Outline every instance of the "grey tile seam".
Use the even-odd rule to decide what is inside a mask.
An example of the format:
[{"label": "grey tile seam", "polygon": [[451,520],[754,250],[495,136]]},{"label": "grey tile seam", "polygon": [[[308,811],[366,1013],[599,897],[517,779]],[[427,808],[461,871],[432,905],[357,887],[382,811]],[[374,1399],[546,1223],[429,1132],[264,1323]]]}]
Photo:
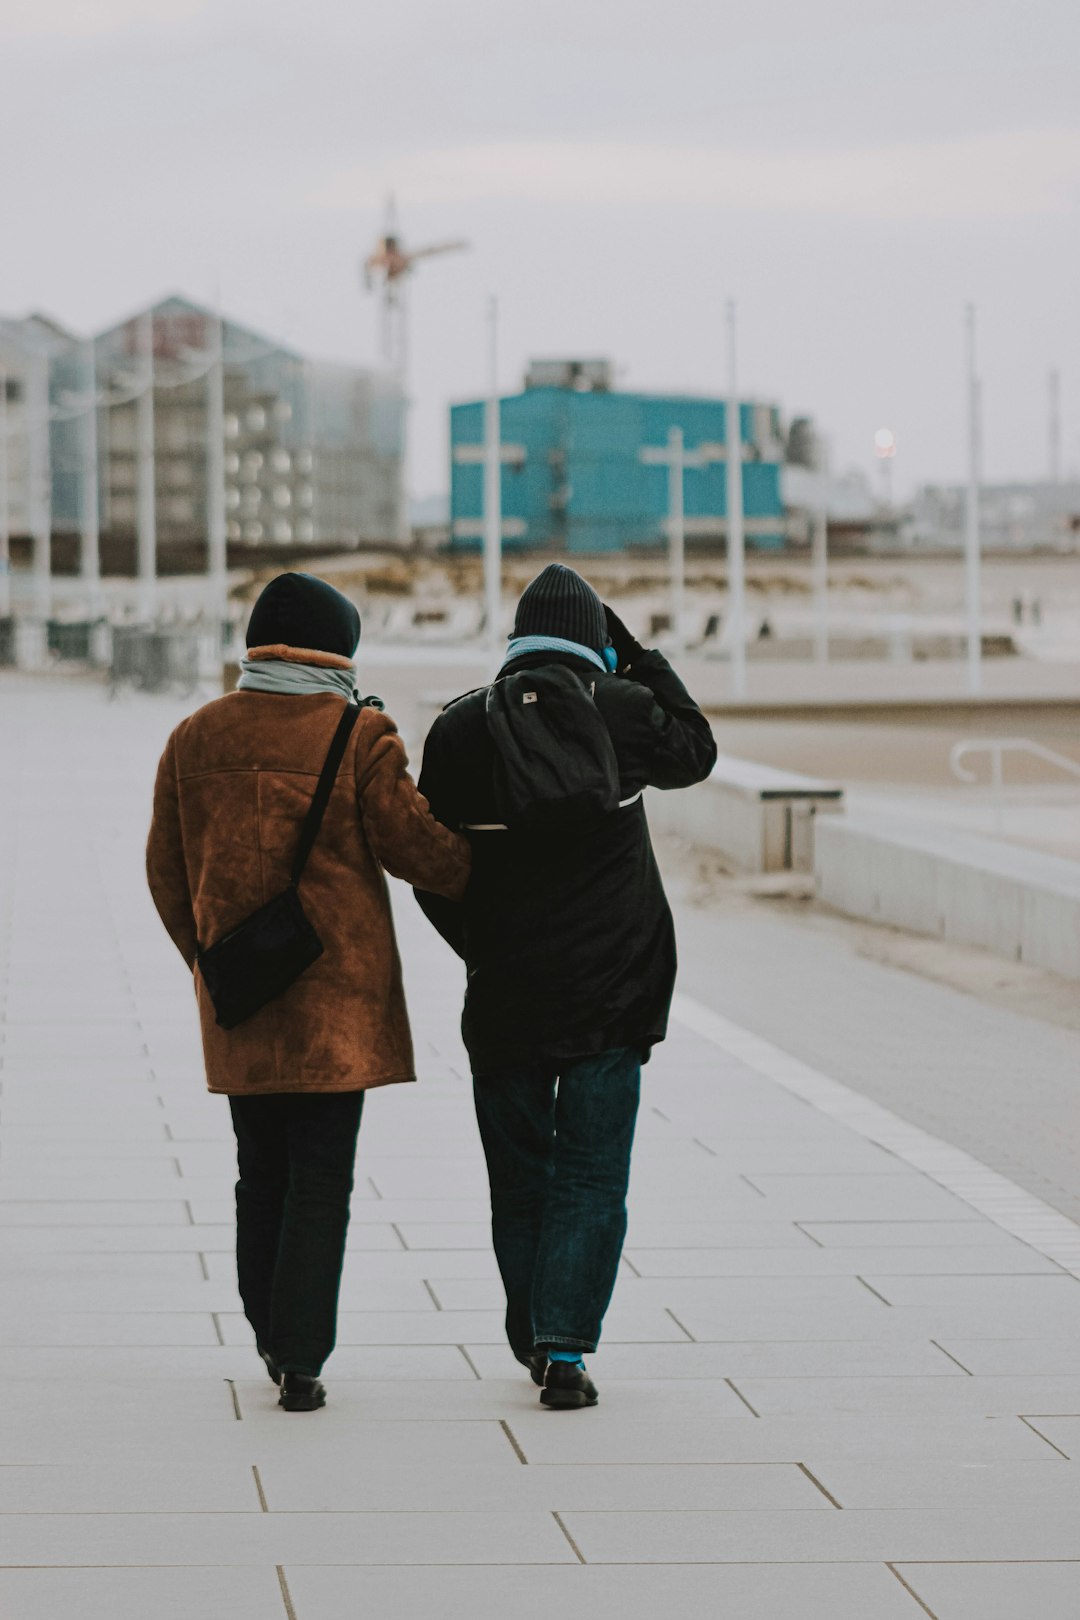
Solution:
[{"label": "grey tile seam", "polygon": [[809,1468],[804,1463],[800,1462],[795,1465],[821,1493],[830,1503],[834,1509],[843,1511],[843,1506],[832,1494]]},{"label": "grey tile seam", "polygon": [[286,1618],[286,1620],[297,1620],[297,1615],[288,1586],[283,1566],[277,1565],[275,1567]]},{"label": "grey tile seam", "polygon": [[261,1513],[269,1513],[269,1509],[258,1466],[252,1464],[252,1474],[259,1501]]},{"label": "grey tile seam", "polygon": [[433,1302],[436,1311],[443,1312],[443,1306],[430,1280],[423,1277],[421,1281],[424,1288]]},{"label": "grey tile seam", "polygon": [[[1072,1461],[1069,1455],[1046,1436],[1035,1424],[1030,1417],[1019,1413],[1019,1420],[1027,1427],[1040,1439],[1066,1460]],[[1035,1414],[1045,1416],[1050,1414]]]},{"label": "grey tile seam", "polygon": [[[689,1331],[669,1307],[664,1307],[665,1312],[685,1336],[688,1341],[692,1343],[697,1342]],[[671,1342],[669,1341],[646,1341],[649,1342]]]},{"label": "grey tile seam", "polygon": [[234,1413],[235,1421],[242,1421],[242,1414],[235,1380],[231,1379],[226,1379],[225,1381],[229,1387]]},{"label": "grey tile seam", "polygon": [[483,1376],[470,1356],[466,1347],[464,1344],[458,1344],[454,1347],[459,1351],[471,1370],[475,1379],[482,1382]]},{"label": "grey tile seam", "polygon": [[935,1339],[930,1339],[930,1344],[958,1366],[963,1372],[969,1376],[974,1376],[969,1368],[966,1367],[962,1362]]},{"label": "grey tile seam", "polygon": [[580,1564],[584,1565],[586,1560],[558,1511],[553,1511],[552,1516]]},{"label": "grey tile seam", "polygon": [[895,1564],[887,1562],[885,1566],[924,1613],[932,1620],[938,1620],[933,1612],[903,1576]]},{"label": "grey tile seam", "polygon": [[749,1411],[754,1418],[758,1419],[761,1415],[748,1399],[739,1389],[731,1377],[725,1377],[721,1381],[726,1384]]},{"label": "grey tile seam", "polygon": [[893,1308],[892,1303],[880,1291],[875,1288],[861,1275],[856,1273],[854,1276],[856,1281],[858,1282],[888,1308]]},{"label": "grey tile seam", "polygon": [[500,1419],[499,1425],[519,1461],[523,1465],[528,1466],[528,1460],[521,1446],[509,1425],[506,1419]]}]

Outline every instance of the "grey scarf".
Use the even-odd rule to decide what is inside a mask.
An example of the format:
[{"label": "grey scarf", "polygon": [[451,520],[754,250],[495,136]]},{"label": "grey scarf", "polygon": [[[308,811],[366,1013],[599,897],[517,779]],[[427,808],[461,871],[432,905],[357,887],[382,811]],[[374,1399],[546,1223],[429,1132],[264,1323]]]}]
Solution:
[{"label": "grey scarf", "polygon": [[242,671],[237,690],[269,692],[278,694],[309,695],[329,692],[336,693],[350,700],[356,696],[356,674],[354,668],[343,668],[302,663],[281,659],[253,659],[246,657],[240,662]]}]

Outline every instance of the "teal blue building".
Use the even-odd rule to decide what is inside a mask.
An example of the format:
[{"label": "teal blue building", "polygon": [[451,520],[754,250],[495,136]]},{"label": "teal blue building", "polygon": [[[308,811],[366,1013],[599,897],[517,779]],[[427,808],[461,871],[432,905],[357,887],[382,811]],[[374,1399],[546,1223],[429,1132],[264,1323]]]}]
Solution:
[{"label": "teal blue building", "polygon": [[[687,454],[707,445],[710,459],[703,468],[688,467],[683,477],[687,548],[720,549],[727,529],[726,405],[723,399],[580,390],[556,386],[537,386],[501,400],[503,538],[506,550],[582,554],[654,549],[665,546],[668,505],[668,469],[642,460],[641,449],[665,447],[671,427],[682,428]],[[786,542],[780,471],[784,457],[779,410],[772,406],[746,402],[740,407],[746,542],[749,549],[777,550]],[[482,544],[484,403],[480,400],[451,407],[451,546],[459,551],[476,550]]]}]

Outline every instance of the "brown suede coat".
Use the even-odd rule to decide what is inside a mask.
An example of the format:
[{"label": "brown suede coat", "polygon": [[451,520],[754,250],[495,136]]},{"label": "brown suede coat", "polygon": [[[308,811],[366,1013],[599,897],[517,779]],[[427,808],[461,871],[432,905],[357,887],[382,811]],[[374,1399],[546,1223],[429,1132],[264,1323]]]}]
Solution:
[{"label": "brown suede coat", "polygon": [[[197,948],[211,945],[286,886],[299,832],[343,706],[337,694],[297,695],[242,691],[211,702],[179,725],[169,739],[158,769],[147,855],[148,886],[167,930],[194,974],[209,1090],[229,1094],[347,1091],[414,1079],[413,1052],[384,869],[416,886],[457,900],[463,894],[469,875],[469,845],[435,821],[407,772],[407,755],[390,717],[365,707],[356,723],[300,886],[302,902],[324,945],[324,954],[280,997],[233,1030],[220,1029],[195,964]],[[304,661],[339,665],[347,660],[305,652]]]}]

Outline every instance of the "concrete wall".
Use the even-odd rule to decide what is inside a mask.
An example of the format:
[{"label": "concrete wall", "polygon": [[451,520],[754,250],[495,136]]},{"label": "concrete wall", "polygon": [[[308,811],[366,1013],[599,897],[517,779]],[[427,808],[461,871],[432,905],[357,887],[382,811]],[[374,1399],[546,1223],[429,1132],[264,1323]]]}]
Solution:
[{"label": "concrete wall", "polygon": [[1080,864],[972,834],[889,818],[857,813],[821,821],[816,830],[814,863],[820,898],[846,914],[949,940],[979,946],[999,955],[1080,980]]}]

